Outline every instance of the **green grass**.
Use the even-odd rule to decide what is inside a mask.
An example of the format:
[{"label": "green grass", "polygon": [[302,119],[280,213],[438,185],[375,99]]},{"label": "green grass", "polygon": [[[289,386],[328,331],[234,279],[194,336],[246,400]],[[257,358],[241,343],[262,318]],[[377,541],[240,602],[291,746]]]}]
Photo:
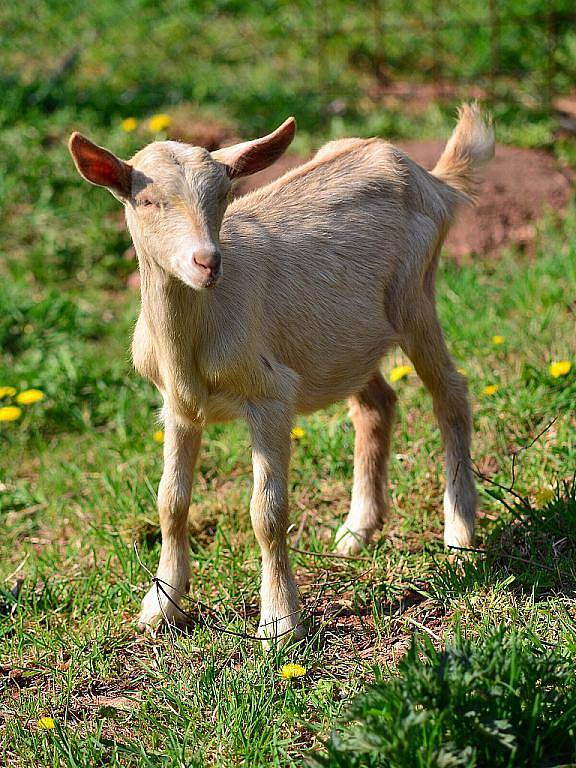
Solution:
[{"label": "green grass", "polygon": [[[134,619],[160,555],[155,493],[161,471],[161,447],[154,440],[160,396],[130,370],[129,341],[139,301],[124,285],[134,265],[116,201],[79,181],[64,145],[70,130],[80,127],[124,157],[150,136],[122,132],[119,121],[130,113],[140,119],[185,100],[203,108],[209,102],[243,132],[265,130],[293,111],[302,125],[301,151],[341,133],[382,133],[393,136],[447,135],[453,105],[432,106],[416,121],[398,108],[383,110],[364,98],[365,69],[347,59],[347,48],[331,42],[331,65],[349,86],[361,71],[357,100],[341,115],[326,118],[322,110],[331,90],[319,91],[310,49],[285,45],[286,32],[274,26],[274,13],[255,17],[246,4],[223,3],[218,16],[202,16],[202,34],[191,52],[198,17],[178,3],[123,5],[104,1],[77,14],[75,4],[40,3],[35,26],[27,3],[2,10],[4,34],[23,43],[3,46],[5,91],[0,110],[0,386],[41,389],[46,398],[26,407],[17,422],[0,422],[0,722],[0,748],[7,766],[297,765],[324,753],[328,736],[373,681],[395,679],[398,690],[430,672],[413,651],[399,668],[415,634],[429,638],[436,648],[463,648],[475,664],[500,658],[493,630],[502,624],[502,646],[518,650],[520,670],[531,665],[538,646],[553,649],[567,663],[566,686],[572,686],[576,645],[575,356],[576,207],[541,221],[534,255],[508,251],[458,266],[444,259],[438,278],[439,310],[452,353],[468,376],[475,421],[474,459],[481,473],[478,551],[450,557],[441,547],[442,448],[429,397],[414,374],[395,384],[401,399],[390,468],[392,512],[375,547],[353,561],[330,557],[333,534],[346,513],[352,476],[353,433],[342,404],[298,422],[306,434],[292,446],[290,545],[310,629],[310,639],[264,656],[258,644],[232,633],[254,633],[258,618],[258,552],[250,526],[251,463],[247,430],[242,423],[210,427],[205,436],[190,513],[192,572],[188,628],[147,639],[135,634]],[[549,145],[553,126],[542,113],[517,109],[502,101],[496,108],[501,137],[530,145]],[[262,60],[239,67],[229,48],[217,47],[239,27],[267,39]],[[48,75],[77,40],[84,46],[79,64],[62,83],[49,87]],[[407,48],[400,39],[392,50],[401,75],[408,77],[421,51],[416,37]],[[277,671],[288,660],[304,664],[308,673],[300,680],[282,681]],[[437,729],[458,711],[455,699],[434,710],[432,726]],[[285,5],[283,16],[300,31],[314,24]],[[482,68],[485,51],[479,41],[467,65],[470,76]],[[567,358],[574,366],[566,376],[552,378],[549,363]],[[349,24],[352,43],[363,19],[340,14],[333,23]],[[518,42],[508,65],[524,66],[530,51]],[[574,159],[574,141],[555,145],[558,155]],[[396,351],[384,362],[384,372],[407,361]],[[546,717],[527,691],[519,701]],[[507,718],[503,702],[490,702],[495,717]],[[428,649],[426,659],[432,670],[444,659]],[[39,729],[40,717],[53,717],[55,730]],[[560,50],[568,57],[572,38],[567,31]],[[492,335],[504,335],[503,345],[492,345]],[[499,387],[491,396],[482,393],[491,383]],[[120,24],[131,10],[134,24]],[[190,68],[180,62],[195,53]]]},{"label": "green grass", "polygon": [[[34,2],[23,0],[0,10],[3,98],[0,119],[8,128],[27,114],[29,127],[47,114],[65,113],[79,120],[79,125],[117,127],[125,116],[144,119],[152,113],[186,102],[199,106],[214,105],[247,132],[265,131],[289,109],[298,115],[300,128],[308,135],[350,133],[411,134],[414,126],[401,103],[381,109],[382,85],[391,80],[406,83],[440,81],[460,83],[465,97],[473,86],[491,95],[501,130],[511,140],[551,144],[553,125],[546,108],[551,75],[555,93],[569,92],[574,80],[576,38],[571,0],[553,0],[543,9],[540,0],[510,0],[496,6],[497,16],[491,17],[485,1],[471,0],[465,6],[421,0],[409,9],[402,0],[373,1],[366,7],[351,8],[344,0],[325,2],[273,0],[201,0],[197,2],[130,0],[122,3],[106,0],[87,5],[73,0]],[[453,110],[432,105],[424,122],[435,136],[438,121],[445,125]],[[517,125],[527,110],[531,114],[530,124]],[[556,47],[553,57],[548,53],[553,34]]]}]

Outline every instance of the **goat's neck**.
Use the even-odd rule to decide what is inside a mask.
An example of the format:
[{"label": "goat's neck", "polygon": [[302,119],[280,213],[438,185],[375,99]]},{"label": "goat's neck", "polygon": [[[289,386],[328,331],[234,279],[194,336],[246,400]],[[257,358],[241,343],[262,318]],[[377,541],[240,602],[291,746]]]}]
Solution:
[{"label": "goat's neck", "polygon": [[163,358],[190,358],[190,354],[199,343],[206,323],[206,315],[209,311],[205,295],[194,290],[169,274],[152,260],[139,257],[141,277],[141,287],[142,309],[155,346]]}]

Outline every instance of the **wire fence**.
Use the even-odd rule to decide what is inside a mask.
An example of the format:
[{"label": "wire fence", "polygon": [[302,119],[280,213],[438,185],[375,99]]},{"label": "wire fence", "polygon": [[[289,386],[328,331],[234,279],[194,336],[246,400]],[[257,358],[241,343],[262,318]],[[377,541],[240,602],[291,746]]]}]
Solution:
[{"label": "wire fence", "polygon": [[454,86],[475,86],[479,94],[491,103],[517,101],[550,113],[554,107],[555,95],[571,90],[576,82],[576,5],[545,0],[537,10],[518,12],[498,0],[488,0],[480,14],[471,17],[451,0],[438,0],[424,13],[402,8],[386,0],[370,0],[365,6],[365,13],[357,17],[352,28],[345,23],[335,24],[331,14],[331,2],[316,0],[316,28],[309,34],[316,42],[316,50],[308,52],[317,57],[318,89],[328,95],[350,93],[338,65],[338,56],[334,56],[335,73],[331,66],[332,48],[337,40],[347,44],[349,63],[359,65],[372,74],[378,86],[375,92],[383,96],[389,93],[399,97],[415,95],[415,84],[431,84],[450,95]]},{"label": "wire fence", "polygon": [[253,129],[265,128],[289,103],[309,129],[337,114],[367,113],[390,98],[427,102],[441,98],[477,97],[503,109],[516,105],[550,116],[558,96],[573,93],[576,80],[576,6],[572,0],[469,0],[464,4],[452,0],[365,0],[361,5],[342,0],[157,0],[100,1],[79,13],[77,0],[39,4],[42,37],[30,26],[31,0],[0,11],[0,62],[6,84],[8,75],[27,88],[26,102],[48,108],[93,106],[103,119],[116,119],[120,109],[137,114],[184,101],[228,107]]}]

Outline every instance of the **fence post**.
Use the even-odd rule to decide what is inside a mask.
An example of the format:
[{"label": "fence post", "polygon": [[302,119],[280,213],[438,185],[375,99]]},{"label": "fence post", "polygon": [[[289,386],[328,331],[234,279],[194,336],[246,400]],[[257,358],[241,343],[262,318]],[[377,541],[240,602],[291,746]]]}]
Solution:
[{"label": "fence post", "polygon": [[489,95],[490,101],[493,105],[496,95],[496,79],[499,72],[499,20],[497,0],[489,0],[489,17],[490,39],[490,78]]},{"label": "fence post", "polygon": [[556,48],[557,42],[556,25],[556,21],[554,5],[554,0],[547,0],[546,7],[546,27],[547,49],[547,85],[545,95],[546,102],[545,106],[548,116],[552,113],[555,90],[556,60]]},{"label": "fence post", "polygon": [[433,3],[432,34],[433,60],[432,67],[432,73],[434,81],[439,85],[440,94],[444,89],[444,84],[441,80],[443,73],[441,39],[440,37],[442,16],[440,12],[441,0],[437,0]]},{"label": "fence post", "polygon": [[326,75],[326,67],[327,65],[325,43],[327,23],[327,9],[325,0],[315,0],[316,14],[316,45],[317,75],[319,100],[321,107],[320,120],[322,125],[324,125],[326,114],[325,108],[327,101],[325,90],[327,80]]},{"label": "fence post", "polygon": [[383,16],[381,0],[372,0],[373,20],[373,44],[374,48],[372,58],[373,73],[376,79],[387,84],[389,81],[385,59],[384,32]]}]

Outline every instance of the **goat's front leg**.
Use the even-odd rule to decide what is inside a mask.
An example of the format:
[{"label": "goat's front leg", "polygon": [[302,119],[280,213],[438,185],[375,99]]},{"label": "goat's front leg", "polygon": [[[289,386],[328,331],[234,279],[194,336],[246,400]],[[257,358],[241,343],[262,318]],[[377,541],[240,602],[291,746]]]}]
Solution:
[{"label": "goat's front leg", "polygon": [[258,634],[267,644],[276,637],[280,643],[293,633],[302,637],[305,628],[299,623],[299,597],[297,587],[289,563],[286,537],[288,522],[288,502],[287,479],[290,451],[291,408],[280,402],[267,401],[249,405],[247,418],[252,437],[254,486],[250,509],[253,528],[261,549],[262,563],[261,606],[261,617]]},{"label": "goat's front leg", "polygon": [[187,524],[193,472],[201,441],[201,431],[178,423],[168,414],[165,425],[164,454],[164,468],[158,491],[158,506],[162,538],[161,556],[157,573],[158,583],[154,584],[143,600],[139,621],[140,631],[152,630],[164,621],[171,623],[179,618],[178,606],[181,596],[187,594],[189,587],[189,558],[187,532]]}]

